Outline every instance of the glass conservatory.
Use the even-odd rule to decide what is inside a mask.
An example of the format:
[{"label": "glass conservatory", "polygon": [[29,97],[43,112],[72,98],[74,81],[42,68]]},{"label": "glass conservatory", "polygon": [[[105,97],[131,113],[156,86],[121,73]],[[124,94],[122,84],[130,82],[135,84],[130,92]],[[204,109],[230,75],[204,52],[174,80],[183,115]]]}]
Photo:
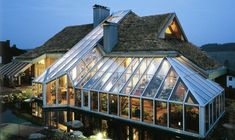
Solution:
[{"label": "glass conservatory", "polygon": [[[77,44],[60,59],[49,68],[40,76],[34,82],[37,88],[36,93],[43,91],[43,108],[64,107],[69,107],[78,108],[93,113],[97,113],[105,116],[112,117],[136,123],[159,128],[187,135],[199,137],[205,137],[224,113],[225,109],[224,103],[225,99],[224,90],[217,84],[210,80],[206,79],[187,65],[180,62],[177,57],[147,56],[149,55],[122,57],[124,56],[106,56],[101,53],[96,44],[102,37],[102,26],[98,26],[82,40]],[[129,11],[117,12],[113,18],[107,19],[113,22],[119,22]]]}]

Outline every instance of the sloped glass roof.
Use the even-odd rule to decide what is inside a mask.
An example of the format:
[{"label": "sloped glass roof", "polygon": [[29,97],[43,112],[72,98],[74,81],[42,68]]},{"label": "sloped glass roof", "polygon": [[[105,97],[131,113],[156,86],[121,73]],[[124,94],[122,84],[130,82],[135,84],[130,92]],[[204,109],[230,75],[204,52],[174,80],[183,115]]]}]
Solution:
[{"label": "sloped glass roof", "polygon": [[[48,82],[66,73],[76,66],[76,65],[82,61],[82,57],[83,59],[85,57],[87,53],[91,52],[103,36],[103,27],[101,23],[100,25],[95,28],[89,33],[80,41],[65,54],[64,54],[62,58],[57,61],[46,70],[43,75],[45,75],[38,78],[33,81],[35,82]],[[125,10],[127,11],[121,11],[113,13],[112,15],[108,17],[107,21],[110,22],[117,23],[121,21],[129,12],[129,10]]]},{"label": "sloped glass roof", "polygon": [[126,95],[136,97],[141,97],[149,99],[156,99],[174,102],[179,102],[183,103],[204,105],[224,90],[218,86],[218,85],[210,81],[205,79],[197,73],[191,70],[182,64],[175,58],[140,57],[130,58],[124,57],[106,57],[101,58],[83,77],[77,78],[78,80],[74,86],[76,88],[95,91],[122,95]]}]

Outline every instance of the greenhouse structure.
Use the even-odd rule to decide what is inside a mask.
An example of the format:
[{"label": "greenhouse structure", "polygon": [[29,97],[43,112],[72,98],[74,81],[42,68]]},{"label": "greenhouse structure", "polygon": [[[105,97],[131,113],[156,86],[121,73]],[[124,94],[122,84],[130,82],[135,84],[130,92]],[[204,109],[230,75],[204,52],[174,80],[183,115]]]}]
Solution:
[{"label": "greenhouse structure", "polygon": [[[207,78],[204,71],[193,62],[186,58],[183,54],[176,51],[136,51],[129,52],[113,51],[113,46],[117,46],[120,35],[119,33],[121,24],[134,12],[130,11],[121,11],[108,15],[101,20],[99,24],[95,25],[93,30],[88,34],[63,56],[53,64],[41,75],[33,81],[34,91],[35,96],[43,92],[43,110],[49,109],[70,108],[82,110],[92,113],[103,115],[107,117],[123,120],[138,124],[162,129],[186,135],[204,138],[223,115],[225,111],[225,99],[224,90],[216,83]],[[166,27],[162,28],[164,35],[159,31],[160,39],[163,35],[163,40],[168,37],[174,35],[183,41],[187,42],[187,38],[183,32],[175,14],[171,14],[166,23]],[[102,8],[101,13],[108,9],[105,7],[95,5],[93,9]]]}]

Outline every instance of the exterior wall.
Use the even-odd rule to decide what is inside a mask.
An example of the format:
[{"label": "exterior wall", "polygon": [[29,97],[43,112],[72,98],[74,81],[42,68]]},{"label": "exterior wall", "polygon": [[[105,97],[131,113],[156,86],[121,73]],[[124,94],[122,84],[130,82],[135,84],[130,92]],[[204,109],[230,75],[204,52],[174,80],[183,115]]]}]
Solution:
[{"label": "exterior wall", "polygon": [[227,86],[228,88],[232,88],[235,89],[235,77],[233,76],[229,76],[229,75],[225,78],[227,78]]}]

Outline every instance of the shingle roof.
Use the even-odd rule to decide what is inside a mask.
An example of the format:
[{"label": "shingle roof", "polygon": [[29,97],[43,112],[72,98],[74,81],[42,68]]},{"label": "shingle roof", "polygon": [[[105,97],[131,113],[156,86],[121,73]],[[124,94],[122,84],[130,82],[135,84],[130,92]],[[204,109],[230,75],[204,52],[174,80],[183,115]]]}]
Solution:
[{"label": "shingle roof", "polygon": [[216,68],[220,65],[212,59],[210,58],[197,47],[191,43],[174,39],[162,39],[158,37],[163,28],[174,14],[175,13],[170,13],[166,14],[149,16],[140,17],[136,15],[136,14],[132,12],[127,16],[125,18],[120,24],[118,30],[118,42],[116,46],[114,47],[113,51],[177,51],[195,63],[199,66],[205,69],[212,69]]},{"label": "shingle roof", "polygon": [[86,25],[70,26],[66,27],[61,31],[55,35],[41,46],[34,49],[24,54],[17,57],[17,59],[33,59],[37,57],[46,53],[56,53],[60,52],[65,53],[77,43],[87,34],[93,29],[93,24],[84,24]]}]

